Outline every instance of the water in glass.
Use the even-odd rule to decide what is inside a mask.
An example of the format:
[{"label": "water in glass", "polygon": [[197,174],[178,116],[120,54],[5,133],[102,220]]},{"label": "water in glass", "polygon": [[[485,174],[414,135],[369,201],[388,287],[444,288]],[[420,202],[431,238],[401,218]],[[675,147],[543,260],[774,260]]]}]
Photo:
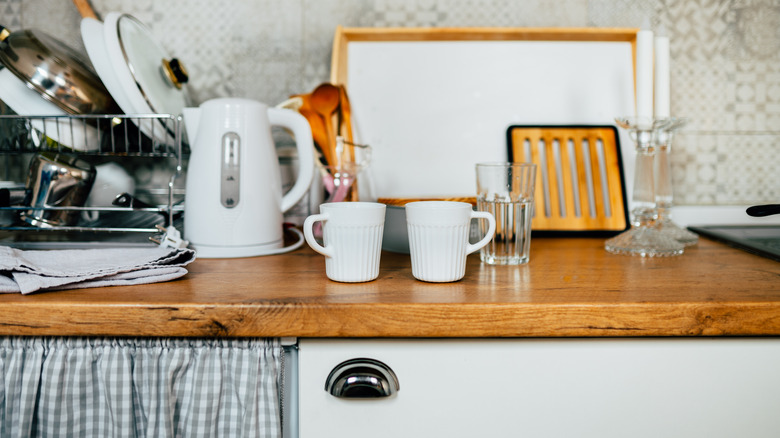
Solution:
[{"label": "water in glass", "polygon": [[[480,257],[483,262],[498,265],[523,264],[529,261],[530,240],[531,240],[532,201],[523,199],[515,201],[498,200],[494,199],[488,200],[481,196],[477,198],[477,210],[489,212],[494,215],[496,223],[496,231],[493,240],[480,250]],[[486,225],[481,223],[482,230],[484,234]]]}]

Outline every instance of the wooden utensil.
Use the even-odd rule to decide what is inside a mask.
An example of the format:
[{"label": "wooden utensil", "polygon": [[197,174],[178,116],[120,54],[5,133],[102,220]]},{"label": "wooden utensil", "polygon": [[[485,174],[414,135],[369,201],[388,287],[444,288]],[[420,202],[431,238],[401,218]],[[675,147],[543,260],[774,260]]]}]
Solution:
[{"label": "wooden utensil", "polygon": [[325,161],[321,164],[328,165],[333,158],[328,156],[328,139],[324,123],[320,114],[313,109],[311,103],[311,94],[304,94],[293,96],[301,99],[301,103],[297,110],[308,121],[311,128],[313,139],[317,148],[321,155],[321,161]]},{"label": "wooden utensil", "polygon": [[353,142],[353,134],[351,118],[351,107],[345,86],[343,84],[338,86],[340,93],[340,113],[341,117],[340,124],[340,133],[347,141],[351,145]]},{"label": "wooden utensil", "polygon": [[336,145],[336,137],[333,122],[333,116],[339,107],[340,94],[339,88],[329,83],[323,83],[316,88],[311,94],[309,101],[314,111],[318,113],[323,119],[326,136],[328,140],[326,145],[322,145],[324,155],[329,165],[337,165],[335,153]]},{"label": "wooden utensil", "polygon": [[355,157],[353,136],[351,118],[351,108],[345,85],[341,84],[338,86],[340,94],[339,119],[339,134],[346,140],[344,144],[346,149],[348,158],[350,161],[354,161]]},{"label": "wooden utensil", "polygon": [[[345,85],[341,84],[338,87],[340,92],[339,123],[339,134],[345,139],[344,146],[346,147],[348,159],[351,161],[355,161],[355,149],[352,123],[351,120],[351,107]],[[358,201],[358,195],[357,182],[355,182],[349,194],[349,200],[354,201]]]},{"label": "wooden utensil", "polygon": [[80,14],[82,18],[90,18],[94,19],[99,20],[99,18],[90,4],[89,0],[73,0],[73,2]]}]

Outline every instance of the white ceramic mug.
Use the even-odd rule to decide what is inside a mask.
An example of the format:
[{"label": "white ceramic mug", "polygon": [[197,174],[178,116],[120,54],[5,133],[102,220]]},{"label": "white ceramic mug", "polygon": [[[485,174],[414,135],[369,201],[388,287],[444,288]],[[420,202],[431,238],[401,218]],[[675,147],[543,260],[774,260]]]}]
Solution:
[{"label": "white ceramic mug", "polygon": [[[471,204],[461,202],[441,201],[420,201],[406,204],[406,215],[413,276],[419,280],[430,282],[450,282],[459,280],[465,276],[466,257],[484,246],[492,239],[496,225],[494,217],[490,213],[473,211]],[[471,219],[484,219],[488,221],[488,229],[486,234],[477,244],[469,244],[469,233]]]},{"label": "white ceramic mug", "polygon": [[[111,207],[117,196],[126,193],[134,196],[135,188],[135,180],[122,166],[114,162],[109,162],[95,166],[96,172],[95,180],[86,202],[86,207]],[[99,211],[84,211],[83,216],[85,220],[96,220],[99,215]]]},{"label": "white ceramic mug", "polygon": [[[303,228],[305,238],[310,247],[326,257],[326,274],[329,279],[340,282],[364,282],[373,280],[378,277],[386,205],[372,202],[335,202],[320,205],[320,213],[306,218]],[[323,221],[323,245],[318,244],[311,229],[316,221]]]}]

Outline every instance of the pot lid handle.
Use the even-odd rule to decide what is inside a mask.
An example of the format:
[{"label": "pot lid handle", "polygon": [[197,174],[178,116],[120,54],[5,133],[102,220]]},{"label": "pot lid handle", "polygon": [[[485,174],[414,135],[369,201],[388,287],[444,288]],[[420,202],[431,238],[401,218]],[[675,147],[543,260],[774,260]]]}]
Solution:
[{"label": "pot lid handle", "polygon": [[168,81],[178,89],[181,89],[183,84],[187,83],[189,78],[188,73],[183,64],[176,57],[171,59],[163,59],[162,64],[163,70]]}]

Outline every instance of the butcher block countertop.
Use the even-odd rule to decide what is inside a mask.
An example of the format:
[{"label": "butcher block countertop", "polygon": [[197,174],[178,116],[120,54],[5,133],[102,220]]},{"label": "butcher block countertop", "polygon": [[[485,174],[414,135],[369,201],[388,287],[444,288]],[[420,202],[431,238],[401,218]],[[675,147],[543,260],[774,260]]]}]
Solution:
[{"label": "butcher block countertop", "polygon": [[414,280],[408,255],[383,252],[379,278],[373,282],[352,284],[331,282],[324,276],[325,258],[306,248],[283,255],[239,259],[200,259],[188,266],[190,273],[177,281],[150,285],[72,290],[28,295],[0,294],[0,335],[250,337],[521,337],[688,336],[780,335],[780,263],[703,239],[679,258],[643,258],[608,254],[603,248],[604,239],[578,238],[534,238],[530,264],[523,266],[491,266],[481,264],[477,253],[469,257],[465,279],[455,283],[435,284]]}]

